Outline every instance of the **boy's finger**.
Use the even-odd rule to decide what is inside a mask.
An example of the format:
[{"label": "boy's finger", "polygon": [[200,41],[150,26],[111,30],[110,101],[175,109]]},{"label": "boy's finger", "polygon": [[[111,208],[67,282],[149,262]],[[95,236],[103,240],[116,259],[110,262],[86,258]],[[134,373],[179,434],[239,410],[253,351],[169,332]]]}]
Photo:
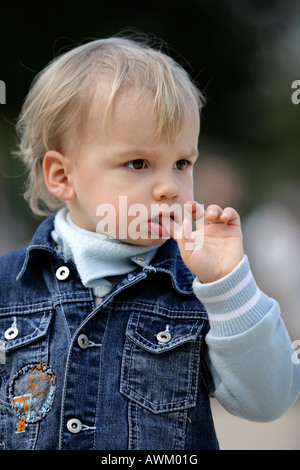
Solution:
[{"label": "boy's finger", "polygon": [[220,217],[221,221],[231,225],[239,225],[240,223],[240,217],[237,211],[234,209],[230,207],[228,207],[224,209]]},{"label": "boy's finger", "polygon": [[207,220],[216,222],[220,217],[222,213],[222,208],[215,204],[211,205],[209,205],[206,210],[205,216]]},{"label": "boy's finger", "polygon": [[191,217],[195,224],[196,228],[196,230],[204,228],[203,227],[203,219],[205,215],[205,212],[204,205],[199,203],[195,201],[189,201],[184,204],[185,217],[183,218],[187,218],[187,219]]},{"label": "boy's finger", "polygon": [[237,211],[231,207],[227,207],[223,210],[222,208],[217,205],[209,205],[206,211],[205,217],[208,222],[219,223],[226,223],[232,225],[239,225],[240,223],[240,219],[239,215]]},{"label": "boy's finger", "polygon": [[[180,222],[174,220],[168,216],[162,216],[162,224],[169,236],[176,240],[180,247],[181,247],[185,250],[194,251],[203,247],[204,233],[204,216],[205,212],[201,205],[193,202],[188,209],[185,203],[185,211],[183,220]],[[193,219],[197,229],[193,232]]]}]

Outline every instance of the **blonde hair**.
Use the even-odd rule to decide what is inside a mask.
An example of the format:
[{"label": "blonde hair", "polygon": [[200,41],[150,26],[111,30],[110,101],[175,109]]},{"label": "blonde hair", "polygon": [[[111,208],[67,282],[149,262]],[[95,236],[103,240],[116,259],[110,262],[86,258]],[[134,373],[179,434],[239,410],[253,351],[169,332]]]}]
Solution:
[{"label": "blonde hair", "polygon": [[62,137],[76,120],[82,119],[91,104],[97,85],[103,79],[107,77],[111,80],[111,91],[108,99],[106,111],[111,111],[116,98],[121,91],[132,87],[137,97],[146,92],[150,92],[153,97],[158,119],[157,136],[167,135],[171,140],[179,134],[184,122],[188,106],[193,105],[200,110],[205,100],[186,72],[178,63],[160,51],[148,46],[147,44],[120,37],[95,40],[75,48],[55,59],[36,77],[25,101],[17,125],[17,131],[20,137],[19,151],[17,153],[23,160],[29,171],[29,176],[26,191],[24,195],[34,213],[41,215],[46,215],[56,210],[65,203],[50,193],[45,184],[42,167],[44,155],[47,151],[61,149]]}]

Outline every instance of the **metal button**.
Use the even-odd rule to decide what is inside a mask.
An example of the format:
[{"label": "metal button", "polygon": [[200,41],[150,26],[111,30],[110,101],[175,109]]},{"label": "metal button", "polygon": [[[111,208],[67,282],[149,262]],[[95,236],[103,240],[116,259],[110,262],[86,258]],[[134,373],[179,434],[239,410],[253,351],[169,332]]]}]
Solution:
[{"label": "metal button", "polygon": [[17,327],[10,327],[5,331],[4,336],[7,340],[11,340],[16,338],[18,336],[19,332],[19,331]]},{"label": "metal button", "polygon": [[145,262],[145,258],[141,257],[137,257],[136,260],[138,263],[142,263]]},{"label": "metal button", "polygon": [[171,340],[171,336],[169,332],[165,331],[161,331],[163,332],[159,332],[156,336],[157,340],[161,343],[167,343]]},{"label": "metal button", "polygon": [[79,433],[82,429],[82,424],[80,420],[75,418],[68,420],[67,425],[67,427],[68,431],[74,434],[75,434]]},{"label": "metal button", "polygon": [[84,350],[89,346],[89,341],[88,337],[84,334],[80,334],[78,337],[77,341],[80,348]]},{"label": "metal button", "polygon": [[57,279],[60,280],[65,280],[69,277],[70,271],[68,267],[66,266],[61,266],[61,267],[57,269],[56,274]]}]

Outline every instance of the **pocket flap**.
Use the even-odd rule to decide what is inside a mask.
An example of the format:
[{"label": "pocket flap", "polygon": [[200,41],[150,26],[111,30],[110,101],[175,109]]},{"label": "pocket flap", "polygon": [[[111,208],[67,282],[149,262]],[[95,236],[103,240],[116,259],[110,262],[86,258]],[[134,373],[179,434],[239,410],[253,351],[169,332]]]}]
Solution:
[{"label": "pocket flap", "polygon": [[150,313],[138,312],[132,314],[127,326],[126,335],[129,338],[137,345],[149,352],[159,354],[167,351],[187,342],[196,341],[207,324],[207,320],[192,318],[168,318]]},{"label": "pocket flap", "polygon": [[4,347],[5,351],[11,351],[15,349],[26,345],[37,340],[46,335],[52,316],[52,310],[48,309],[43,309],[45,310],[35,311],[30,313],[20,314],[18,313],[14,315],[13,314],[2,316],[0,319],[0,334],[1,342]]}]

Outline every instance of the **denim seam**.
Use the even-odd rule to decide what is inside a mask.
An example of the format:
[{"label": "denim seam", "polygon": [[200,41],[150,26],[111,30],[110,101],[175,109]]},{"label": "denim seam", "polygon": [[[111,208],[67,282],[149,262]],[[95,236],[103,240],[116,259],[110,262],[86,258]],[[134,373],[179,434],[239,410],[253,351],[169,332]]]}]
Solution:
[{"label": "denim seam", "polygon": [[184,450],[185,446],[186,426],[188,409],[185,409],[180,412],[178,412],[177,416],[175,436],[174,439],[174,450]]},{"label": "denim seam", "polygon": [[122,310],[127,309],[131,311],[142,311],[149,312],[151,309],[151,314],[162,316],[185,319],[184,318],[209,320],[207,316],[206,311],[197,309],[193,310],[186,310],[182,308],[178,309],[170,309],[162,305],[157,305],[157,302],[149,303],[145,303],[137,301],[131,302],[120,302],[118,306],[118,301],[113,305],[108,305],[107,308],[114,310]]},{"label": "denim seam", "polygon": [[129,439],[128,438],[129,445],[129,450],[138,450],[139,448],[139,430],[138,409],[138,405],[135,403],[129,400],[128,405],[128,411]]}]

